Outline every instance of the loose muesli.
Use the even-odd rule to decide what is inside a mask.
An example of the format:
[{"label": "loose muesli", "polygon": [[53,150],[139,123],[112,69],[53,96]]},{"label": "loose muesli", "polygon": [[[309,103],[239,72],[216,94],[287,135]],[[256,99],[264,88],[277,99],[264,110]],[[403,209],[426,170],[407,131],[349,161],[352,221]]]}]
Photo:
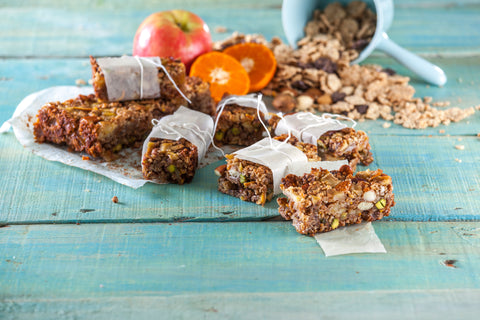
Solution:
[{"label": "loose muesli", "polygon": [[335,2],[327,6],[324,11],[315,11],[312,19],[305,27],[305,37],[298,42],[298,48],[294,49],[275,36],[269,43],[262,35],[244,35],[237,33],[225,40],[214,44],[214,49],[221,50],[233,44],[245,42],[257,42],[267,45],[273,52],[277,61],[277,70],[273,79],[261,92],[265,95],[273,97],[272,106],[283,112],[298,111],[321,112],[341,114],[355,120],[369,119],[374,120],[379,118],[390,121],[408,128],[418,129],[456,122],[474,114],[475,108],[462,109],[457,107],[442,109],[436,108],[449,106],[448,102],[432,102],[431,97],[421,98],[414,97],[415,89],[409,84],[410,78],[396,74],[394,70],[375,65],[350,65],[358,56],[359,52],[369,40],[375,30],[375,18],[370,10],[359,1],[355,1],[345,8]]}]

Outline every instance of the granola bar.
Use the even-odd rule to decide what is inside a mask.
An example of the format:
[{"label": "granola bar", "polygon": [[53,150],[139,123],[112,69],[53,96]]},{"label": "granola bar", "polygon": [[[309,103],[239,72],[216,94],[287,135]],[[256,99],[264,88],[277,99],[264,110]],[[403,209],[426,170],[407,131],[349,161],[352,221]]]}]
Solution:
[{"label": "granola bar", "polygon": [[95,158],[102,158],[108,161],[116,158],[116,153],[123,148],[133,146],[145,139],[152,128],[151,119],[158,119],[175,111],[179,107],[161,99],[141,100],[117,102],[100,102],[93,94],[87,96],[81,95],[77,98],[61,102],[49,102],[39,110],[34,127],[34,140],[39,143],[48,142],[67,146],[71,151],[84,152]]},{"label": "granola bar", "polygon": [[353,175],[352,169],[348,166],[343,166],[337,171],[329,171],[315,168],[309,173],[299,176],[291,174],[282,179],[281,190],[286,197],[278,198],[279,212],[285,219],[293,221],[293,225],[299,233],[311,235],[336,229],[337,227],[369,221],[375,221],[389,215],[391,207],[395,205],[392,182],[391,177],[385,174],[379,169],[374,171],[366,170]]},{"label": "granola bar", "polygon": [[189,108],[209,115],[214,116],[216,112],[216,104],[214,100],[211,96],[210,88],[209,84],[198,77],[186,77],[185,82],[185,89],[184,93],[191,102],[188,106]]},{"label": "granola bar", "polygon": [[[339,130],[330,130],[321,135],[316,141],[317,145],[318,154],[323,161],[332,161],[344,159],[348,160],[351,167],[355,169],[357,164],[360,163],[367,166],[373,161],[373,157],[370,151],[371,148],[367,134],[363,131],[347,127],[345,127]],[[273,115],[269,122],[272,129],[272,133],[275,133],[278,124],[281,118],[277,115]]]},{"label": "granola bar", "polygon": [[[218,115],[218,122],[214,138],[215,143],[221,145],[232,145],[249,146],[264,138],[266,132],[264,127],[263,127],[257,114],[257,110],[253,108],[240,106],[235,104],[230,105],[226,105],[222,113]],[[264,124],[268,123],[263,112],[260,112],[260,117]]]},{"label": "granola bar", "polygon": [[158,182],[163,183],[167,182],[172,183],[182,184],[191,182],[195,174],[198,164],[198,150],[195,145],[183,138],[179,139],[178,141],[174,140],[158,138],[151,138],[148,143],[146,152],[143,157],[142,162],[142,171],[144,178]]},{"label": "granola bar", "polygon": [[[172,58],[162,58],[161,61],[162,65],[164,66],[175,83],[177,88],[175,86],[165,73],[165,72],[162,68],[158,67],[158,83],[160,90],[161,98],[168,101],[172,104],[176,104],[178,106],[184,102],[183,97],[179,94],[178,89],[183,92],[185,83],[186,71],[184,64],[179,61]],[[97,98],[102,101],[111,101],[108,96],[107,87],[103,70],[102,70],[97,61],[94,57],[90,56],[90,60],[92,69],[92,75],[93,85]],[[134,98],[140,100],[140,96]]]},{"label": "granola bar", "polygon": [[[251,161],[242,159],[234,154],[226,154],[227,161],[226,168],[220,171],[220,177],[218,181],[218,190],[223,193],[239,198],[244,201],[247,201],[262,205],[271,200],[275,194],[274,181],[272,170],[268,166]],[[309,161],[322,161],[317,154],[317,149],[315,145],[301,142],[293,136],[288,141],[288,143],[304,153]],[[273,138],[277,141],[285,141],[288,136],[284,135]],[[276,161],[282,161],[280,158]]]}]

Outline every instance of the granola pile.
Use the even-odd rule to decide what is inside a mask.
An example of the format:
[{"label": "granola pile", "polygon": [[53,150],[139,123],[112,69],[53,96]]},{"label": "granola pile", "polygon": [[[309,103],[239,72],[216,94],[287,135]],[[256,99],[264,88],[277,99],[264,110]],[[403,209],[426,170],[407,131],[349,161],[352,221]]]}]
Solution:
[{"label": "granola pile", "polygon": [[345,115],[355,120],[369,119],[373,120],[381,118],[409,128],[416,129],[445,125],[462,120],[476,112],[474,107],[463,109],[456,107],[439,109],[449,103],[432,104],[431,97],[419,98],[414,96],[415,90],[409,83],[409,77],[399,75],[390,69],[385,69],[378,65],[351,65],[350,63],[357,58],[359,53],[368,43],[375,31],[375,16],[361,1],[355,1],[344,7],[338,3],[329,4],[323,11],[316,10],[311,21],[305,27],[306,36],[298,42],[298,48],[294,49],[277,37],[268,42],[261,34],[246,35],[235,33],[225,40],[214,44],[214,49],[221,50],[231,45],[244,42],[257,42],[267,45],[273,52],[277,61],[277,70],[273,79],[261,93],[274,97],[272,105],[282,112],[300,111],[325,112]]}]

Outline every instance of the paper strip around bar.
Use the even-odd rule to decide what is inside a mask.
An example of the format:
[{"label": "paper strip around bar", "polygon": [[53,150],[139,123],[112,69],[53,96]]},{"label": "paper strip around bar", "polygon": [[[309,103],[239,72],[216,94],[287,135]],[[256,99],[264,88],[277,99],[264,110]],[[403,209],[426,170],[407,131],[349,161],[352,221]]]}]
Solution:
[{"label": "paper strip around bar", "polygon": [[114,57],[100,58],[96,59],[104,74],[108,97],[110,101],[134,100],[139,99],[150,99],[160,97],[160,88],[158,82],[158,66],[162,64],[160,58],[156,57],[140,57],[123,56],[121,57]]},{"label": "paper strip around bar", "polygon": [[286,134],[290,131],[293,136],[297,137],[300,141],[317,145],[317,140],[325,133],[329,131],[338,131],[347,127],[348,126],[335,119],[322,117],[321,117],[308,112],[300,112],[293,114],[284,116],[279,122],[275,130],[276,135]]},{"label": "paper strip around bar", "polygon": [[239,106],[257,109],[257,105],[259,110],[259,111],[263,113],[265,118],[268,119],[269,117],[269,113],[267,108],[263,100],[258,98],[257,94],[248,94],[243,96],[235,95],[230,95],[226,97],[219,102],[217,106],[217,113],[222,111],[222,110],[225,105],[229,105],[234,104]]},{"label": "paper strip around bar", "polygon": [[[274,194],[281,194],[280,183],[282,178],[291,173],[299,175],[310,171],[312,167],[321,168],[324,161],[313,162],[309,161],[306,155],[300,150],[291,144],[266,138],[251,146],[240,150],[234,153],[237,158],[258,163],[267,167],[272,171],[273,180]],[[349,164],[345,159],[340,161],[328,162],[324,164],[332,170],[338,170],[342,165]]]},{"label": "paper strip around bar", "polygon": [[186,108],[182,106],[174,114],[164,117],[158,121],[145,141],[142,152],[142,159],[147,149],[148,141],[152,138],[160,138],[174,140],[179,140],[180,138],[184,138],[196,146],[198,150],[198,161],[200,162],[203,158],[211,142],[213,129],[213,119],[209,116],[203,113]]}]

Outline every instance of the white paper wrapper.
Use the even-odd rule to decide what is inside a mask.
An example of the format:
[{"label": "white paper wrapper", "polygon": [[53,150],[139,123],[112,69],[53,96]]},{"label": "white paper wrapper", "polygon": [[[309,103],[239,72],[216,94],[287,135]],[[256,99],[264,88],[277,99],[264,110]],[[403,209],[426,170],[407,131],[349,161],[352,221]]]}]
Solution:
[{"label": "white paper wrapper", "polygon": [[273,177],[274,194],[281,194],[280,183],[282,178],[289,174],[303,175],[305,173],[310,172],[312,168],[323,168],[329,170],[337,170],[343,165],[349,162],[345,160],[335,161],[320,161],[316,162],[310,161],[304,153],[291,144],[267,138],[265,138],[260,141],[248,147],[235,152],[235,156],[240,159],[249,161],[263,165],[271,169]]},{"label": "white paper wrapper", "polygon": [[152,130],[152,131],[144,142],[142,153],[142,159],[147,150],[149,140],[152,138],[160,138],[174,140],[176,141],[183,138],[195,145],[198,151],[198,159],[199,163],[204,157],[208,149],[212,139],[213,129],[213,120],[209,115],[186,108],[182,106],[172,115],[166,116],[159,120]]},{"label": "white paper wrapper", "polygon": [[284,116],[279,122],[275,130],[275,135],[288,134],[289,132],[303,142],[317,145],[317,139],[325,133],[329,131],[337,131],[345,128],[348,126],[335,119],[318,116],[308,112],[300,112],[293,114]]},{"label": "white paper wrapper", "polygon": [[386,253],[386,250],[377,235],[371,223],[367,223],[357,224],[339,228],[329,232],[314,235],[316,240],[323,250],[326,256],[331,256],[358,253]]},{"label": "white paper wrapper", "polygon": [[[0,128],[0,133],[6,132],[12,127],[15,135],[18,140],[26,149],[31,151],[35,154],[51,161],[57,161],[71,166],[80,168],[100,174],[124,185],[134,188],[138,188],[144,185],[148,181],[143,178],[141,170],[141,159],[137,149],[125,149],[120,153],[121,157],[117,161],[107,162],[100,160],[82,160],[82,153],[76,153],[68,152],[66,147],[45,143],[39,144],[34,142],[33,127],[39,109],[48,102],[57,101],[63,101],[77,97],[80,94],[87,95],[93,93],[93,87],[59,86],[50,88],[37,92],[33,93],[23,99],[17,107],[12,118],[3,124]],[[203,167],[216,161],[223,159],[223,154],[217,150],[211,150],[199,165],[199,167]]]},{"label": "white paper wrapper", "polygon": [[258,108],[264,115],[265,118],[268,119],[270,118],[268,109],[267,108],[261,97],[259,98],[257,94],[248,94],[243,96],[235,95],[231,95],[223,99],[218,103],[217,108],[217,114],[223,111],[224,106],[234,104],[245,107],[256,109]]}]

